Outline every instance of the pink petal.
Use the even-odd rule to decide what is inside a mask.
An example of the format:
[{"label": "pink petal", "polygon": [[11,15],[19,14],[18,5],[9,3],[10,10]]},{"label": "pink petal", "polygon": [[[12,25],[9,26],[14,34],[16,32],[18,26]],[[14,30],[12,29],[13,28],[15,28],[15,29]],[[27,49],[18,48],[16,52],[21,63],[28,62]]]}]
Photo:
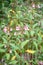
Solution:
[{"label": "pink petal", "polygon": [[35,4],[33,4],[32,7],[35,8]]},{"label": "pink petal", "polygon": [[16,30],[20,30],[20,26],[16,26]]},{"label": "pink petal", "polygon": [[25,25],[24,28],[24,30],[29,30],[28,26]]},{"label": "pink petal", "polygon": [[6,33],[7,31],[7,27],[4,27],[3,31]]}]

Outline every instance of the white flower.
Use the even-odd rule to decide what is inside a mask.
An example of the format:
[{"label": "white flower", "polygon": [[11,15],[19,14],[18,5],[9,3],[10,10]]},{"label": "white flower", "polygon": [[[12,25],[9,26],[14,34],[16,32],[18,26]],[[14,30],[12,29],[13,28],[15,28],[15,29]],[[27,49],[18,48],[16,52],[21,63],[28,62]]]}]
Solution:
[{"label": "white flower", "polygon": [[8,46],[4,45],[4,49],[5,48]]},{"label": "white flower", "polygon": [[12,53],[12,50],[10,50],[9,53]]},{"label": "white flower", "polygon": [[11,31],[14,29],[10,28],[10,32]]},{"label": "white flower", "polygon": [[17,35],[16,31],[15,33],[14,31],[14,35]]}]

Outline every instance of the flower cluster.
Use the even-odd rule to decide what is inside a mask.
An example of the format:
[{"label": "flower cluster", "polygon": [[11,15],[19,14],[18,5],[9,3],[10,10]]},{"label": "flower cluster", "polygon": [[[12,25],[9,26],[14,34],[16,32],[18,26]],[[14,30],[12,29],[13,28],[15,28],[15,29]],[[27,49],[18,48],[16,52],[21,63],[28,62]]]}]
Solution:
[{"label": "flower cluster", "polygon": [[[19,32],[14,32],[14,36],[15,35],[19,34],[17,35],[21,34],[22,29],[23,31],[29,31],[29,29],[27,25],[24,25],[23,28],[19,27],[21,26],[16,26],[15,30],[20,32],[18,33]],[[13,31],[13,28],[10,28],[8,31],[8,27],[5,26],[3,29],[4,33],[7,33],[5,34],[10,35],[10,32]]]}]

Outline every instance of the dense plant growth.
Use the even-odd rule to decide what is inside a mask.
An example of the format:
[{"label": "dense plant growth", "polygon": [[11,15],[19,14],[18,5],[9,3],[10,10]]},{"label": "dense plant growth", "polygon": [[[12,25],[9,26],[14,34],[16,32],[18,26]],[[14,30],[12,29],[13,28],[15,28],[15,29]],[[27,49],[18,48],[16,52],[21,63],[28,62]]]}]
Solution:
[{"label": "dense plant growth", "polygon": [[41,65],[39,64],[43,65],[43,0],[39,1],[41,0],[0,0],[0,64],[3,65]]}]

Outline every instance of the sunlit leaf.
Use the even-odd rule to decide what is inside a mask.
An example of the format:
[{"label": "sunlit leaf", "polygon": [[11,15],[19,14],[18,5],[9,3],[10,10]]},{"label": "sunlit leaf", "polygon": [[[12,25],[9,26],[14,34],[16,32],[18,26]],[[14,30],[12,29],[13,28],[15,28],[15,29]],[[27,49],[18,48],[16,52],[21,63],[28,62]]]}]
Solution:
[{"label": "sunlit leaf", "polygon": [[27,49],[26,52],[32,54],[36,53],[34,52],[36,51],[32,50]]},{"label": "sunlit leaf", "polygon": [[12,60],[15,60],[16,56],[14,56],[10,59]]}]

